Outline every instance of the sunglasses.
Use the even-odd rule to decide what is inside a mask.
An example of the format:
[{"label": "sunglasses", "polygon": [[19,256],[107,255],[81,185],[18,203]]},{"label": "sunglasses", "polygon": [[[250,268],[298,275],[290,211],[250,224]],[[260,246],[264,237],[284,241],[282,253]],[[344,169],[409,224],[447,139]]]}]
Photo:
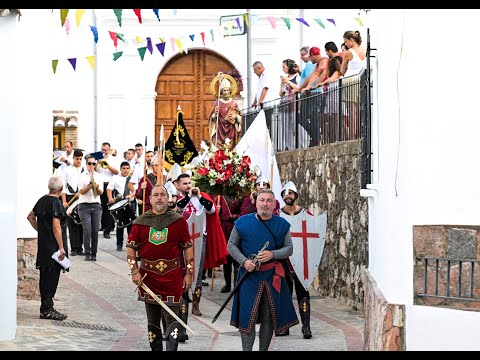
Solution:
[{"label": "sunglasses", "polygon": [[96,164],[96,162],[91,163],[93,162],[88,162],[87,165],[91,165],[95,166]]}]

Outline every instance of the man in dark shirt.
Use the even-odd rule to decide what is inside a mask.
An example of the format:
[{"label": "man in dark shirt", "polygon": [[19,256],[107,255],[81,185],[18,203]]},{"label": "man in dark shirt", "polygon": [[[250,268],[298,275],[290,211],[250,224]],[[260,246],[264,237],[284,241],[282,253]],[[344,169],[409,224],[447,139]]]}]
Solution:
[{"label": "man in dark shirt", "polygon": [[53,306],[53,299],[57,289],[60,276],[60,272],[63,268],[60,264],[53,260],[52,255],[59,250],[58,260],[63,260],[66,255],[62,235],[62,228],[65,228],[66,212],[59,197],[63,189],[63,180],[61,176],[55,175],[49,179],[48,185],[49,193],[41,197],[29,214],[27,218],[34,229],[38,231],[38,246],[37,253],[36,268],[40,270],[39,285],[41,298],[40,315],[40,319],[62,320],[66,319],[67,315],[59,313]]}]

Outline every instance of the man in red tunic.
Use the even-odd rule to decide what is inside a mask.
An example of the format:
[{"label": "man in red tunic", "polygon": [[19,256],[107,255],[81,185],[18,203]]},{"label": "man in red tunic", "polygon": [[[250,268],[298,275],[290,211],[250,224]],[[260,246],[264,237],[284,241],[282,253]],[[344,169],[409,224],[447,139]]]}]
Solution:
[{"label": "man in red tunic", "polygon": [[[166,188],[162,185],[155,185],[151,191],[150,202],[152,209],[144,213],[135,220],[127,242],[127,261],[131,271],[132,281],[139,286],[143,281],[152,291],[156,295],[178,315],[181,298],[185,290],[189,289],[192,283],[193,251],[186,220],[179,214],[168,208],[168,194]],[[162,317],[164,317],[166,329],[174,322],[174,318],[157,303],[140,285],[138,291],[139,301],[144,301],[146,310],[148,325],[150,346],[153,351],[163,351],[161,325]],[[171,344],[167,342],[167,350],[176,351],[177,343]],[[182,251],[187,270],[183,275],[182,264]]]}]

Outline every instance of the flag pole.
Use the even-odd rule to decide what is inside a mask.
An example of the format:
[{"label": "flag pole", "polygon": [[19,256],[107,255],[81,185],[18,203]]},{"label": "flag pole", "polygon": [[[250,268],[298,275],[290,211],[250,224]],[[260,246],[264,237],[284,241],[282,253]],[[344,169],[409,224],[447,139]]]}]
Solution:
[{"label": "flag pole", "polygon": [[[145,202],[146,192],[146,188],[143,189],[142,202],[142,215],[145,211]],[[144,170],[143,179],[145,183],[147,180],[147,162],[145,157],[144,159]],[[145,152],[146,154],[147,144],[147,136],[145,136]]]},{"label": "flag pole", "polygon": [[164,137],[164,127],[162,123],[159,136],[158,149],[159,153],[158,154],[157,181],[157,185],[162,185],[164,184],[163,171],[163,167]]}]

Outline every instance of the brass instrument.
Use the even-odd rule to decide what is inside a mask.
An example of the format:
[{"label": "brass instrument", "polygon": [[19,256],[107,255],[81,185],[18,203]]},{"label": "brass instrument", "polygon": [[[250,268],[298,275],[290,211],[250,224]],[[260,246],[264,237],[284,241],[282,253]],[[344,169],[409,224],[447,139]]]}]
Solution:
[{"label": "brass instrument", "polygon": [[97,184],[95,182],[93,173],[91,173],[90,176],[91,178],[90,183],[92,186],[92,192],[95,199],[98,195],[97,188]]},{"label": "brass instrument", "polygon": [[104,159],[100,159],[98,162],[98,166],[102,167],[104,169],[108,169],[109,167],[109,166],[108,162]]}]

